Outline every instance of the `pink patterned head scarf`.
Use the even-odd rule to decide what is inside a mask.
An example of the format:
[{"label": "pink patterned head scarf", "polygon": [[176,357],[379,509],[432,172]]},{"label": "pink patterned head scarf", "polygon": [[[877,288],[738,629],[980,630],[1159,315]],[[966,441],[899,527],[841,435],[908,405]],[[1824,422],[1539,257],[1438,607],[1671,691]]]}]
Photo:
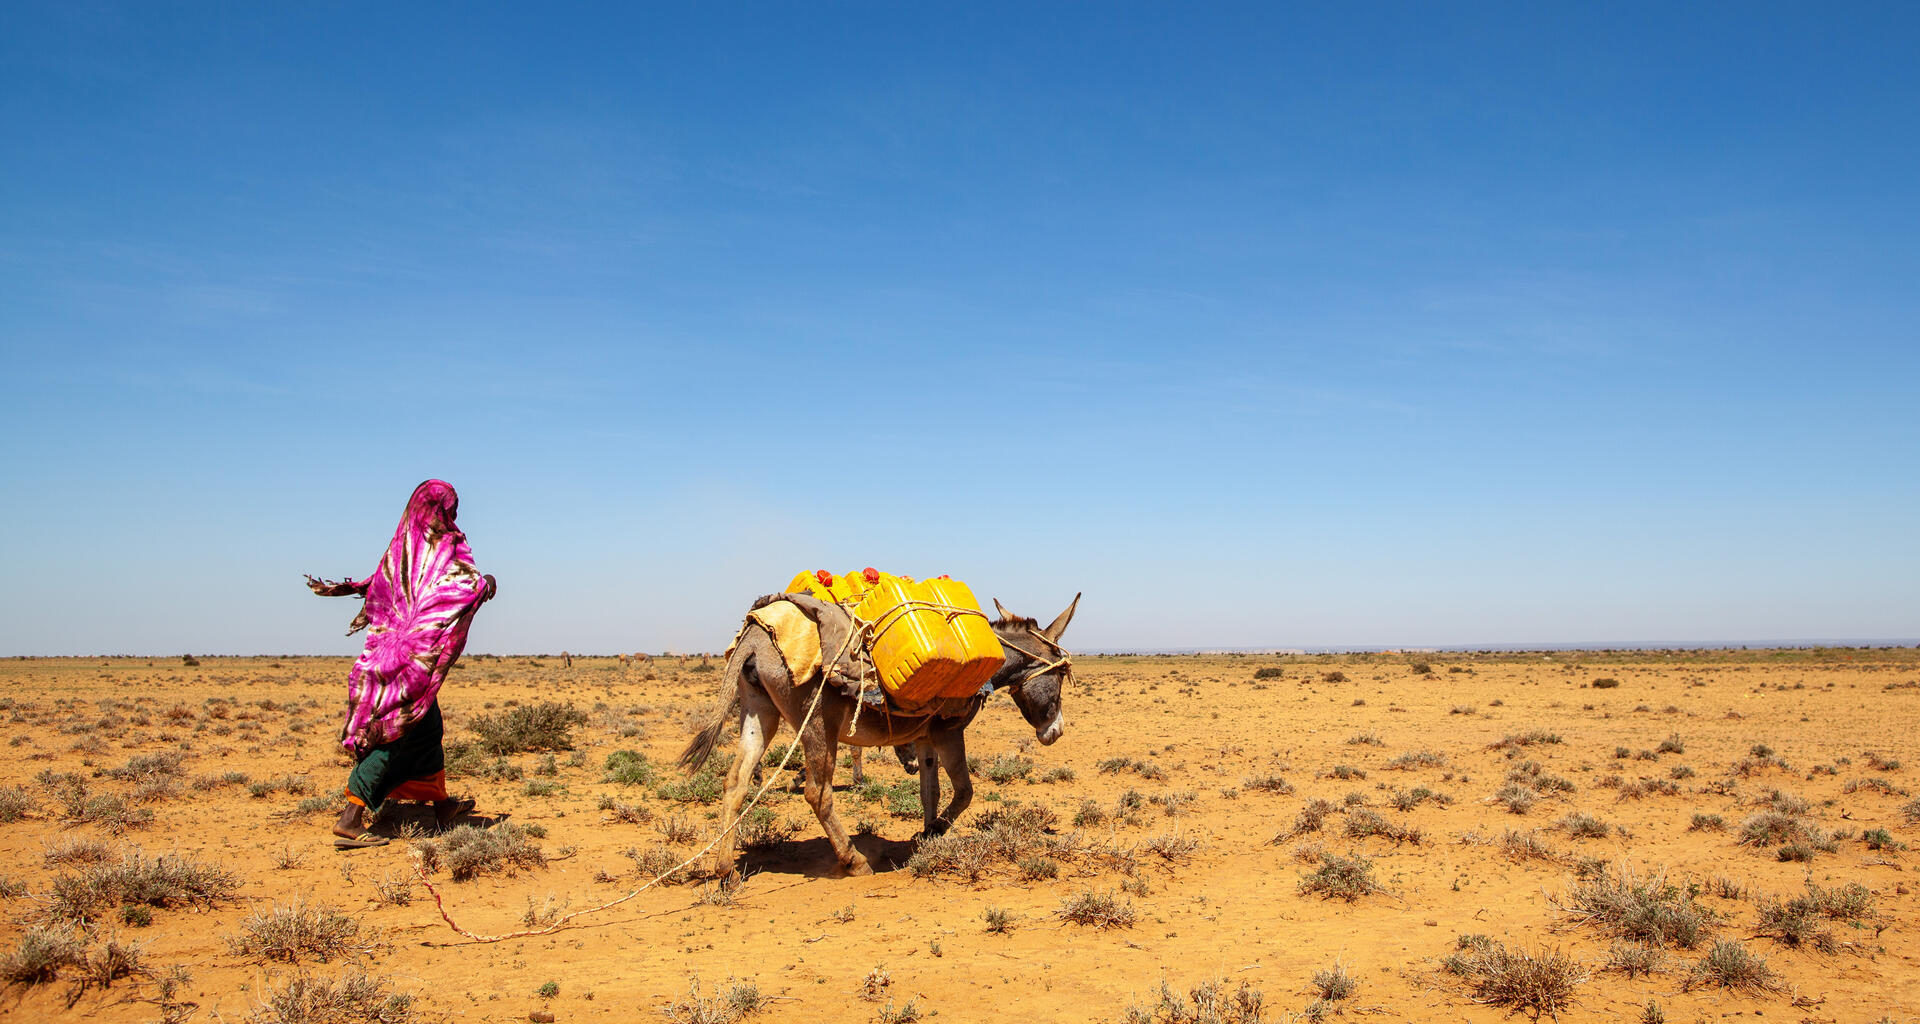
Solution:
[{"label": "pink patterned head scarf", "polygon": [[308,577],[310,589],[323,596],[361,595],[366,599],[348,634],[367,628],[366,646],[350,672],[347,717],[341,744],[354,755],[399,738],[430,709],[446,676],[463,650],[475,610],[495,592],[492,580],[479,574],[464,534],[455,525],[459,499],[451,484],[430,479],[416,488],[378,569],[368,578],[335,583]]}]

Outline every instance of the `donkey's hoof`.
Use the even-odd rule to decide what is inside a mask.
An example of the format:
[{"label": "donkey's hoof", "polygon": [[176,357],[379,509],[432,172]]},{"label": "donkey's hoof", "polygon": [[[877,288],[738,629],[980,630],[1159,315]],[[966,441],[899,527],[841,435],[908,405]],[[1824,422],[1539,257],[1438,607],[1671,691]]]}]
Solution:
[{"label": "donkey's hoof", "polygon": [[867,859],[863,856],[856,855],[855,859],[844,864],[844,870],[849,877],[855,877],[873,875],[873,869]]}]

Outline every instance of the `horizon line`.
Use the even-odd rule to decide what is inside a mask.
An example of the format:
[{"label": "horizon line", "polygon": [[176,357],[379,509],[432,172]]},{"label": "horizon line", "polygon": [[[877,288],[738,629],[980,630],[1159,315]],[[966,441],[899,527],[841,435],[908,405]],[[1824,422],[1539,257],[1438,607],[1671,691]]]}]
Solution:
[{"label": "horizon line", "polygon": [[[1778,640],[1527,642],[1476,644],[1406,644],[1203,646],[1179,646],[1128,648],[1092,648],[1076,652],[1085,655],[1264,655],[1501,653],[1554,652],[1599,652],[1616,653],[1712,650],[1789,650],[1819,648],[1892,649],[1920,646],[1920,638],[1809,638]],[[342,653],[304,653],[196,654],[192,652],[162,653],[81,653],[0,655],[3,660],[31,660],[96,658],[147,659],[186,657],[225,658],[351,658],[359,656]],[[638,653],[650,657],[716,657],[722,651],[598,652],[562,650],[531,652],[471,651],[468,656],[493,658],[558,657],[562,654],[578,657],[609,658]]]}]

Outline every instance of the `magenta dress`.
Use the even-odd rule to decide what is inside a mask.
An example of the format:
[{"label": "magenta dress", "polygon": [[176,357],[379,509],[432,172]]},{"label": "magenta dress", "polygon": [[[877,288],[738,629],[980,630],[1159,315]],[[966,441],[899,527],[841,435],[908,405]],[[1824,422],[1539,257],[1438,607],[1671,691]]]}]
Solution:
[{"label": "magenta dress", "polygon": [[[458,498],[452,485],[430,479],[415,489],[387,551],[373,574],[363,579],[335,582],[308,577],[309,588],[321,596],[362,596],[365,600],[348,633],[367,628],[366,644],[349,675],[347,713],[341,736],[342,747],[360,763],[348,790],[368,806],[377,808],[387,793],[410,781],[427,782],[439,773],[440,752],[437,736],[428,743],[402,743],[419,723],[438,724],[437,694],[464,647],[475,611],[495,593],[492,581],[478,572],[465,536],[456,525]],[[379,776],[371,785],[355,786],[368,774]]]}]

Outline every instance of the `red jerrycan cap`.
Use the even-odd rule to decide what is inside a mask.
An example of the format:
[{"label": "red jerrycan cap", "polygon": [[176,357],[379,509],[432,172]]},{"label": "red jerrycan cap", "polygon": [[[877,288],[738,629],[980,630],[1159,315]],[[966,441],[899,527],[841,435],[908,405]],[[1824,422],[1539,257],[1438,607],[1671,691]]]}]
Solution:
[{"label": "red jerrycan cap", "polygon": [[876,585],[880,580],[880,574],[876,568],[868,567],[863,570],[862,574],[868,585]]}]

